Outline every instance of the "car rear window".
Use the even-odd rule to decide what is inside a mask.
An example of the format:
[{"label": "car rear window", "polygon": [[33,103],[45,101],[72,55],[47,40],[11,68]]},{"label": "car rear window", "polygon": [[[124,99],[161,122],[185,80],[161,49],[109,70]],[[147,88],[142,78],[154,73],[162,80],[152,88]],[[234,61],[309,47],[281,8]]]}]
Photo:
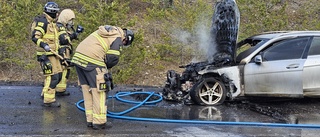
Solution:
[{"label": "car rear window", "polygon": [[320,37],[314,37],[312,42],[311,45],[308,55],[320,55]]}]

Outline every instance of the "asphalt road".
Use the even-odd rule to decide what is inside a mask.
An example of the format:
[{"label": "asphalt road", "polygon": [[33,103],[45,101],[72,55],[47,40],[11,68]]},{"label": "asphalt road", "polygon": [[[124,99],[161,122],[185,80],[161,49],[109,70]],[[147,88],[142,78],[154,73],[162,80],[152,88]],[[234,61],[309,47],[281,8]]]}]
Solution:
[{"label": "asphalt road", "polygon": [[[292,137],[308,137],[319,136],[320,126],[320,100],[314,99],[271,101],[252,100],[248,101],[227,102],[223,105],[219,106],[187,106],[181,103],[162,101],[153,105],[146,105],[129,112],[124,116],[178,120],[193,120],[202,121],[223,122],[210,124],[170,122],[162,122],[144,121],[123,119],[108,117],[108,121],[112,122],[113,127],[103,130],[96,130],[86,127],[86,122],[84,112],[79,109],[76,105],[82,98],[82,94],[77,87],[69,87],[68,91],[72,92],[70,96],[56,98],[63,105],[59,108],[46,108],[42,107],[42,100],[40,97],[42,86],[0,86],[0,108],[1,112],[0,119],[0,136],[131,136],[151,136],[160,137],[158,136],[196,137],[200,136],[221,137],[229,136],[236,137],[257,137],[261,136]],[[272,126],[250,125],[242,124],[238,125],[232,124],[224,124],[224,122],[239,122],[297,124],[315,125],[316,128]],[[132,107],[134,105],[118,101],[115,99],[108,99],[108,109],[113,112],[120,112]],[[146,88],[136,87],[118,87],[108,95],[114,95],[118,92],[127,91],[133,91],[136,89],[141,89],[145,91],[161,92],[161,88],[151,87]],[[127,99],[140,100],[143,96],[129,96]]]}]

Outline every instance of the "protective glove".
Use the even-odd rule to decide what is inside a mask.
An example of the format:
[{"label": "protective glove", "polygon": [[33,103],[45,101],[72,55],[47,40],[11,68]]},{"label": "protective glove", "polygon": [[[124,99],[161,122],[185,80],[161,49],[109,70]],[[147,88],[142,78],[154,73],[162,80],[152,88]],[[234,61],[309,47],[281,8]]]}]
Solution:
[{"label": "protective glove", "polygon": [[66,59],[67,64],[68,62],[68,67],[73,67],[74,65],[71,61],[71,59]]},{"label": "protective glove", "polygon": [[82,33],[84,30],[84,28],[80,25],[78,25],[76,31],[78,33]]},{"label": "protective glove", "polygon": [[75,39],[78,40],[78,36],[80,32],[81,34],[84,30],[84,28],[80,25],[78,25],[74,33],[73,33],[69,35],[71,40]]},{"label": "protective glove", "polygon": [[74,65],[71,61],[71,59],[63,59],[62,61],[61,59],[61,64],[67,67],[73,67]]},{"label": "protective glove", "polygon": [[51,50],[49,45],[47,44],[46,43],[43,47],[43,49],[47,52],[49,52]]},{"label": "protective glove", "polygon": [[68,45],[69,43],[68,34],[67,33],[63,33],[59,35],[59,44],[62,45]]}]

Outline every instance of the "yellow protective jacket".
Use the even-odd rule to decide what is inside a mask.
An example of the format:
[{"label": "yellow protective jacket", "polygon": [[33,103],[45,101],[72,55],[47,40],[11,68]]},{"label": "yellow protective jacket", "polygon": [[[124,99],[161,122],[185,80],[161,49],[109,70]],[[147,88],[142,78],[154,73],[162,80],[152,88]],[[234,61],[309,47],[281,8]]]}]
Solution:
[{"label": "yellow protective jacket", "polygon": [[114,55],[118,57],[120,54],[120,48],[123,44],[122,41],[125,37],[124,38],[124,33],[122,29],[118,27],[106,25],[107,26],[100,26],[98,30],[97,30],[91,34],[80,43],[77,47],[75,53],[72,58],[72,62],[75,64],[84,68],[93,68],[98,66],[101,67],[105,67],[107,66],[105,62],[106,62],[107,55]]},{"label": "yellow protective jacket", "polygon": [[70,36],[73,30],[68,30],[67,25],[69,21],[73,22],[73,19],[75,19],[75,15],[73,11],[70,9],[65,9],[60,12],[57,22],[58,32],[59,38],[58,36],[59,42],[59,54],[63,57],[67,59],[70,59],[72,52],[71,40]]},{"label": "yellow protective jacket", "polygon": [[54,22],[55,20],[45,13],[42,14],[44,15],[37,16],[32,25],[32,40],[37,46],[37,55],[42,55],[44,54],[49,55],[53,55],[53,53],[51,52],[45,52],[45,49],[44,51],[43,47],[45,43],[48,44],[53,51],[57,51],[59,46],[58,41],[58,35],[56,23]]}]

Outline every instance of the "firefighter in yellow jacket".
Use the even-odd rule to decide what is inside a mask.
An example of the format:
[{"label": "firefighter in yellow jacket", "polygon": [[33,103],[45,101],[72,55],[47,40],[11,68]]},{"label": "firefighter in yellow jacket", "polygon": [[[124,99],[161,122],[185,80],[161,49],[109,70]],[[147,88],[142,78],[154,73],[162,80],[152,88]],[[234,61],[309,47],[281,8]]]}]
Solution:
[{"label": "firefighter in yellow jacket", "polygon": [[32,40],[37,46],[37,57],[44,74],[45,78],[43,90],[42,89],[44,100],[44,107],[60,107],[60,104],[56,101],[55,96],[55,90],[56,86],[61,79],[62,67],[59,58],[55,54],[58,50],[59,47],[58,32],[55,21],[59,11],[58,3],[57,5],[55,2],[47,2],[44,7],[44,13],[41,15],[36,17],[32,25]]},{"label": "firefighter in yellow jacket", "polygon": [[121,46],[127,46],[131,44],[134,38],[134,34],[131,30],[127,29],[122,29],[118,27],[106,25],[100,27],[81,42],[76,49],[75,53],[72,58],[72,61],[75,65],[80,84],[82,89],[84,100],[85,111],[87,123],[87,127],[91,127],[94,129],[104,129],[106,126],[107,119],[106,112],[107,114],[106,98],[106,94],[111,88],[110,82],[111,78],[108,72],[108,70],[117,64],[119,60],[120,50]]},{"label": "firefighter in yellow jacket", "polygon": [[82,26],[78,25],[77,29],[75,31],[74,26],[75,13],[70,9],[65,9],[60,12],[57,23],[57,25],[59,33],[59,44],[60,44],[58,52],[60,56],[64,59],[61,61],[63,70],[61,80],[56,87],[56,96],[68,96],[71,94],[67,91],[66,90],[67,86],[67,82],[70,74],[70,63],[71,57],[73,50],[73,48],[71,44],[71,41],[78,38],[79,33],[82,33],[84,29]]}]

